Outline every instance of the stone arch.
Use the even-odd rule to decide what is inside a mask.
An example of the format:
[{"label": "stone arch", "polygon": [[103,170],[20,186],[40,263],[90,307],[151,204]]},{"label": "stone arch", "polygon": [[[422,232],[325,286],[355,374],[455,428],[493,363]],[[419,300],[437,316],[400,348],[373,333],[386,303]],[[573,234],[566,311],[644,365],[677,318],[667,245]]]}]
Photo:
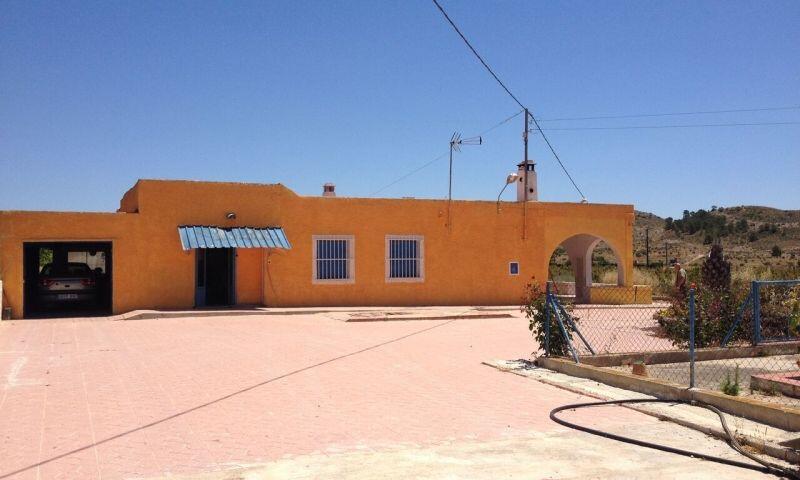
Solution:
[{"label": "stone arch", "polygon": [[599,243],[604,242],[612,251],[617,263],[617,285],[621,286],[626,284],[625,269],[619,251],[615,245],[604,238],[593,234],[582,233],[573,235],[563,240],[549,252],[548,261],[559,246],[564,248],[571,264],[575,280],[575,292],[576,302],[583,303],[588,302],[590,297],[589,292],[593,282],[592,277],[592,254]]}]

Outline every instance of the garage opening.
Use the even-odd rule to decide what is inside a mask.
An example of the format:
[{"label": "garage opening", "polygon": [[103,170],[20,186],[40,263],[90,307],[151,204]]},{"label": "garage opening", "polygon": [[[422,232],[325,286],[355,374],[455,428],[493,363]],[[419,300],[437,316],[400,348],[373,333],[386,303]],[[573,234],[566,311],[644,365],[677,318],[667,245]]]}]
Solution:
[{"label": "garage opening", "polygon": [[23,244],[24,278],[23,316],[27,318],[41,318],[109,315],[112,310],[112,242],[29,242]]}]

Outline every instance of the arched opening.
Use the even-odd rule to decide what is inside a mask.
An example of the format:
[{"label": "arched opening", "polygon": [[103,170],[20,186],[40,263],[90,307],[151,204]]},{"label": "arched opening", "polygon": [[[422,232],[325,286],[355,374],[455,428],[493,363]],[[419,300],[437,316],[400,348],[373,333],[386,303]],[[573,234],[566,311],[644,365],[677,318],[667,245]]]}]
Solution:
[{"label": "arched opening", "polygon": [[560,296],[575,297],[575,272],[569,255],[564,247],[559,245],[553,252],[549,260],[548,269],[548,280],[551,284],[552,291]]},{"label": "arched opening", "polygon": [[588,303],[590,298],[590,289],[592,285],[600,283],[620,285],[625,285],[624,271],[622,267],[619,254],[612,245],[595,235],[587,234],[578,234],[564,240],[552,253],[549,260],[549,279],[559,295],[574,296],[577,303]]},{"label": "arched opening", "polygon": [[592,284],[618,285],[622,285],[620,278],[620,267],[616,255],[613,250],[606,242],[602,240],[596,244],[591,254],[591,260]]}]

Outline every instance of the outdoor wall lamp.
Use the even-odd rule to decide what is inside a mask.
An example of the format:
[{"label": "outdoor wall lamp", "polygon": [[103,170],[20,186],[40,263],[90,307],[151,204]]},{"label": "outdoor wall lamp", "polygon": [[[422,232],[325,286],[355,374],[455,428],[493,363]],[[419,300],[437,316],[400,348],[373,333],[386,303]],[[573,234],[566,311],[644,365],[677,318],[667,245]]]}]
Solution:
[{"label": "outdoor wall lamp", "polygon": [[520,176],[516,173],[512,173],[507,176],[505,184],[498,195],[496,204],[497,212],[498,214],[500,211],[500,199],[507,186],[517,181]]},{"label": "outdoor wall lamp", "polygon": [[228,212],[226,215],[226,219],[231,220],[237,219],[236,218],[236,213],[234,212]]}]

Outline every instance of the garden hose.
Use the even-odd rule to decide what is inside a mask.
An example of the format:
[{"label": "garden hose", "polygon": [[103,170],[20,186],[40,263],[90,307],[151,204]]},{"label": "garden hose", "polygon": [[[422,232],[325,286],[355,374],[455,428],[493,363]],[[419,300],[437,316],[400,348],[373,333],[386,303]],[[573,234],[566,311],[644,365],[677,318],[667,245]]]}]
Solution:
[{"label": "garden hose", "polygon": [[[723,414],[719,409],[704,402],[656,399],[624,399],[618,400],[578,403],[561,406],[554,409],[550,412],[550,419],[561,425],[595,435],[631,444],[686,456],[757,471],[793,479],[800,479],[800,471],[787,468],[761,459],[745,450],[738,441],[730,430]],[[705,408],[714,412],[719,416],[722,427],[726,434],[728,442],[732,448],[741,454],[759,464],[757,465],[672,447],[660,444],[648,442],[611,433],[572,423],[562,419],[557,416],[559,412],[581,408],[599,406],[633,404],[635,403],[658,403],[685,404]]]}]

